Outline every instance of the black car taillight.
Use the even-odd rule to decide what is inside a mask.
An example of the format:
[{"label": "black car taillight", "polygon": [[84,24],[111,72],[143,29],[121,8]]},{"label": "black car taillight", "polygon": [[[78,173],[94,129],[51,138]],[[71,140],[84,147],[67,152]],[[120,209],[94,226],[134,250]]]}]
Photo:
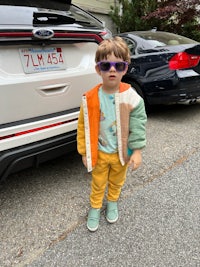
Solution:
[{"label": "black car taillight", "polygon": [[193,67],[197,66],[200,60],[200,56],[199,55],[195,55],[189,54],[185,52],[181,52],[176,54],[169,60],[169,68],[173,70],[184,69],[192,68]]}]

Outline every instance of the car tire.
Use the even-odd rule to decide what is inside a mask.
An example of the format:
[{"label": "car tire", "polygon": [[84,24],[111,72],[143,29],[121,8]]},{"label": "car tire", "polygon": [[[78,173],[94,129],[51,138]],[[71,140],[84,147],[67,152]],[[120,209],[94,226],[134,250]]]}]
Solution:
[{"label": "car tire", "polygon": [[145,96],[142,91],[141,87],[137,84],[135,83],[131,83],[131,85],[136,91],[143,99],[145,104],[146,113],[150,113],[151,112],[153,107],[149,104]]}]

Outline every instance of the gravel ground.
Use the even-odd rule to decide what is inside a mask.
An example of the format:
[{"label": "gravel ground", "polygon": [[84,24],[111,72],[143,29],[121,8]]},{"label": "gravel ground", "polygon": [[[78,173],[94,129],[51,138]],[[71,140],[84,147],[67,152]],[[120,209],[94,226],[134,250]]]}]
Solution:
[{"label": "gravel ground", "polygon": [[[0,238],[0,266],[4,267],[19,266],[28,266],[41,255],[50,247],[54,249],[63,240],[68,243],[73,235],[80,234],[83,230],[83,235],[78,242],[83,245],[81,238],[85,239],[86,245],[92,238],[85,233],[85,221],[89,205],[88,201],[88,197],[90,189],[90,176],[83,167],[80,156],[76,153],[71,154],[53,161],[44,164],[37,169],[29,169],[16,174],[11,175],[7,180],[0,188],[0,225],[1,229]],[[200,104],[192,106],[175,106],[159,110],[149,116],[147,126],[147,146],[143,153],[143,166],[136,172],[128,174],[126,183],[122,191],[120,210],[125,205],[128,213],[132,211],[137,214],[140,210],[140,199],[146,194],[151,194],[149,188],[157,183],[161,186],[163,181],[167,181],[169,176],[172,183],[166,185],[174,187],[175,182],[169,174],[175,170],[181,171],[180,166],[185,166],[188,160],[198,157],[200,149],[199,139],[200,125]],[[190,179],[190,173],[199,178],[199,167],[197,163],[193,169],[189,169],[186,176]],[[141,223],[138,216],[138,224],[131,225],[135,229]],[[131,208],[127,207],[126,201],[131,201]],[[124,214],[121,223],[127,223],[127,222]],[[199,185],[195,179],[191,185]],[[118,226],[111,228],[117,232]],[[99,239],[95,241],[99,244],[103,237]],[[171,209],[177,208],[171,204]],[[140,216],[149,216],[148,213]],[[195,164],[195,160],[192,160],[192,164]],[[188,207],[188,215],[190,211],[190,207]],[[191,266],[181,265],[173,265],[176,266]],[[63,266],[58,264],[52,266]],[[159,267],[165,265],[154,265]],[[191,267],[196,267],[200,265],[195,265]],[[103,235],[105,228],[101,233]],[[111,243],[112,239],[107,241]],[[137,194],[141,194],[140,198]],[[135,202],[139,203],[135,206]],[[128,238],[128,234],[124,237]],[[141,250],[145,248],[141,246]]]},{"label": "gravel ground", "polygon": [[76,230],[69,234],[65,240],[57,245],[48,249],[41,257],[31,264],[25,265],[28,267],[52,267],[56,266],[63,267],[69,266],[78,267],[82,266],[87,267],[102,267],[100,266],[115,267],[129,266],[138,267],[179,267],[195,267],[200,266],[200,236],[199,232],[200,222],[200,187],[199,176],[196,175],[199,170],[200,153],[197,153],[188,160],[165,174],[126,198],[121,200],[119,210],[121,216],[117,223],[113,225],[108,225],[103,215],[101,216],[100,227],[98,231],[92,234],[87,231],[85,225],[81,225]]}]

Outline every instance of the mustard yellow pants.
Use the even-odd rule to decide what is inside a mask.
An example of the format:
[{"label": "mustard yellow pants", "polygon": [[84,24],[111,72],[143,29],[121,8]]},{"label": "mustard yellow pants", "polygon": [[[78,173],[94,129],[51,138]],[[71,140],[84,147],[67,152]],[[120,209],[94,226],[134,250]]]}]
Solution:
[{"label": "mustard yellow pants", "polygon": [[107,201],[117,201],[120,195],[122,186],[123,186],[126,178],[127,166],[127,164],[124,166],[121,165],[119,158],[118,153],[110,154],[105,153],[99,150],[98,155],[98,159],[97,164],[93,170],[92,173],[91,192],[90,197],[90,201],[91,207],[96,208],[101,208],[102,206],[104,196],[106,188],[107,185],[108,187]]}]

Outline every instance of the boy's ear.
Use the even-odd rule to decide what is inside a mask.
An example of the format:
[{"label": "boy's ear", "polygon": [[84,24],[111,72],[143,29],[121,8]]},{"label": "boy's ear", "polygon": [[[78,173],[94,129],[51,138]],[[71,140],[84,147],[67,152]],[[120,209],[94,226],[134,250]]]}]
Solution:
[{"label": "boy's ear", "polygon": [[97,73],[97,74],[101,75],[100,70],[98,64],[97,66],[96,64],[95,69]]},{"label": "boy's ear", "polygon": [[126,74],[128,69],[128,65],[127,65],[124,71],[124,75],[123,73],[124,76]]}]

